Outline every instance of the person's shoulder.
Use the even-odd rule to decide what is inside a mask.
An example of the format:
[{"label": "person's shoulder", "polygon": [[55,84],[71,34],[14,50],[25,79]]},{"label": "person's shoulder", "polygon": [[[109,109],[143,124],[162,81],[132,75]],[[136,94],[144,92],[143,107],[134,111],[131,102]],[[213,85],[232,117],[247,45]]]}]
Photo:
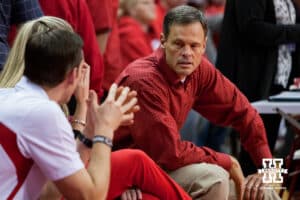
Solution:
[{"label": "person's shoulder", "polygon": [[24,91],[23,94],[18,95],[14,95],[16,96],[13,100],[14,104],[16,104],[13,109],[13,112],[17,112],[20,117],[27,121],[31,121],[36,123],[40,123],[43,121],[47,121],[51,124],[51,121],[55,120],[62,115],[63,115],[62,111],[59,106],[56,102],[51,100],[47,97],[42,97],[38,95],[34,94],[24,94]]},{"label": "person's shoulder", "polygon": [[119,21],[118,26],[119,24],[119,32],[122,33],[122,31],[126,32],[130,31],[131,32],[135,32],[131,30],[134,28],[139,28],[140,26],[138,22],[133,18],[129,16],[124,16],[120,18]]},{"label": "person's shoulder", "polygon": [[214,68],[214,66],[209,60],[207,57],[203,56],[200,64],[201,67],[210,68]]},{"label": "person's shoulder", "polygon": [[48,99],[42,99],[36,100],[38,99],[32,99],[32,107],[30,113],[32,116],[39,120],[53,120],[63,115],[63,113],[61,109],[57,103]]},{"label": "person's shoulder", "polygon": [[144,58],[138,59],[128,65],[122,74],[123,78],[122,78],[124,83],[125,82],[130,85],[134,84],[134,85],[138,84],[139,85],[155,85],[156,83],[160,83],[165,81],[162,74],[161,73],[158,68],[158,62],[154,55],[153,54],[149,56]]}]

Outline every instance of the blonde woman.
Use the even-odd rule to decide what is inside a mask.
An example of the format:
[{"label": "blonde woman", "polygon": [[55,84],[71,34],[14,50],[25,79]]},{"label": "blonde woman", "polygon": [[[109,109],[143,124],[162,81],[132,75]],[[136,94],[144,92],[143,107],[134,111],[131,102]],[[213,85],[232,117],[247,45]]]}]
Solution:
[{"label": "blonde woman", "polygon": [[[105,169],[110,163],[106,163],[106,159],[101,161],[103,167],[97,168],[102,180],[103,186],[98,188],[101,194],[100,199],[115,199],[121,196],[125,198],[129,195],[135,195],[130,188],[137,187],[146,194],[142,197],[139,192],[136,197],[146,199],[191,199],[188,195],[172,180],[145,154],[137,150],[123,150],[111,153],[111,168]],[[33,34],[37,35],[55,31],[54,29],[63,29],[72,32],[72,28],[64,20],[54,17],[41,17],[39,19],[26,23],[21,29],[16,39],[9,56],[2,75],[1,76],[1,87],[14,87],[23,74],[24,70],[24,60],[25,48],[27,43]],[[88,149],[89,145],[85,141],[95,133],[85,130],[87,110],[87,100],[89,77],[89,66],[82,61],[80,65],[84,74],[78,84],[75,94],[77,98],[77,109],[73,118],[73,128],[86,140],[80,140],[78,150],[83,161],[85,164],[93,152]],[[115,84],[109,93],[110,101],[106,101],[99,107],[97,104],[97,95],[92,93],[90,103],[91,109],[89,113],[94,116],[89,118],[93,125],[99,123],[98,126],[108,123],[107,119],[114,120],[114,118],[106,117],[106,120],[101,121],[101,114],[107,116],[111,115],[111,108],[113,104],[122,98],[125,104],[129,104],[136,96],[136,92],[129,92],[129,88],[120,88],[117,92]],[[61,192],[68,199],[81,199],[79,193],[88,191],[77,190],[70,192],[70,190],[63,190],[70,187],[77,188],[80,184],[82,188],[84,185],[73,182],[65,183],[69,185],[62,186],[60,181],[65,181],[63,180],[54,181]],[[28,193],[22,193],[23,189],[11,192],[6,190],[0,187],[0,197],[10,192],[10,195],[25,195],[23,199],[35,199],[37,193],[31,193],[37,190],[30,188],[36,186],[33,184],[28,184],[25,180],[26,185],[21,187],[27,187]],[[124,113],[121,124],[131,124],[133,119],[133,111],[137,110],[136,105]],[[0,120],[0,137],[3,133],[2,129],[6,123]],[[0,183],[9,184],[9,179],[2,180],[0,170]],[[41,198],[49,198],[48,187]],[[3,97],[5,93],[6,89],[1,89],[0,96]],[[106,147],[111,147],[110,143],[106,141]],[[13,169],[5,172],[16,173]],[[95,164],[94,159],[92,159],[89,164]],[[85,131],[88,134],[85,136],[81,133]],[[33,157],[33,162],[40,162]],[[111,98],[113,92],[116,97]],[[4,119],[3,112],[0,117]],[[6,140],[0,142],[1,146]],[[87,127],[91,127],[87,121]],[[26,173],[21,176],[26,177]],[[64,168],[67,166],[59,166]],[[65,135],[65,132],[60,133]],[[40,66],[43,67],[41,62]],[[2,146],[7,147],[5,144]],[[110,154],[110,148],[108,153]]]}]

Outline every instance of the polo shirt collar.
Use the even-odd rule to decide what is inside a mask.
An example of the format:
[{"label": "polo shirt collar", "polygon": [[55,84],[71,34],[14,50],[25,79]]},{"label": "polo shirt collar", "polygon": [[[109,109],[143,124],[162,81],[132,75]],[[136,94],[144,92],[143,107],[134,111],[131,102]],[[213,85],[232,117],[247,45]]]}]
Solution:
[{"label": "polo shirt collar", "polygon": [[34,94],[36,96],[43,97],[41,98],[49,99],[49,98],[45,90],[40,86],[30,81],[26,76],[22,76],[22,77],[18,83],[16,84],[15,89],[18,90],[29,90],[30,92],[30,94]]},{"label": "polo shirt collar", "polygon": [[178,85],[176,84],[182,83],[182,81],[178,75],[177,75],[175,71],[170,68],[166,62],[165,54],[163,49],[161,47],[156,51],[155,55],[156,54],[158,61],[158,68],[161,72],[166,80],[171,84],[174,85]]}]

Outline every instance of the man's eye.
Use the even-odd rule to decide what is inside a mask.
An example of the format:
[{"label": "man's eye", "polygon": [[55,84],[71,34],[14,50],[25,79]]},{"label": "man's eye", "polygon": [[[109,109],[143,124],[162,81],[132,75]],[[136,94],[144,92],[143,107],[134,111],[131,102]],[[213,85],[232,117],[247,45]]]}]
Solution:
[{"label": "man's eye", "polygon": [[176,47],[182,47],[182,44],[180,42],[176,42],[174,43]]}]

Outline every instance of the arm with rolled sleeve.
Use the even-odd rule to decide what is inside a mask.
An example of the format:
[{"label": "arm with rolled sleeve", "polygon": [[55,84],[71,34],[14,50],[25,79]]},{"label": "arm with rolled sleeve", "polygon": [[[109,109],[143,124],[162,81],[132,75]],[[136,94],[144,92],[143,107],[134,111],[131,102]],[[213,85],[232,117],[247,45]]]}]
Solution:
[{"label": "arm with rolled sleeve", "polygon": [[207,61],[205,61],[201,66],[201,71],[198,78],[202,82],[197,93],[197,99],[194,108],[210,121],[216,124],[227,126],[231,126],[239,132],[241,137],[241,142],[244,147],[250,154],[253,160],[257,166],[260,166],[262,162],[262,158],[271,158],[272,156],[267,141],[265,129],[261,118],[256,110],[251,105],[247,99],[235,86]]},{"label": "arm with rolled sleeve", "polygon": [[283,24],[276,24],[276,22],[266,21],[266,18],[270,17],[271,13],[273,12],[274,6],[271,6],[270,1],[266,0],[235,0],[234,6],[236,14],[238,32],[243,35],[250,44],[253,43],[258,45],[267,46],[274,46],[287,43],[295,43],[300,42],[300,24],[293,25]]},{"label": "arm with rolled sleeve", "polygon": [[[155,85],[156,81],[146,80],[144,81],[134,81],[133,84],[129,84],[130,87],[138,92],[138,100],[141,108],[139,112],[136,113],[134,125],[131,128],[131,134],[134,139],[135,143],[163,168],[169,170],[174,170],[189,164],[205,162],[219,165],[228,170],[231,166],[230,157],[222,153],[218,153],[206,147],[198,147],[190,142],[181,140],[177,125],[175,120],[169,111],[170,107],[167,98],[167,92],[159,86]],[[159,98],[163,94],[166,98]]]}]

